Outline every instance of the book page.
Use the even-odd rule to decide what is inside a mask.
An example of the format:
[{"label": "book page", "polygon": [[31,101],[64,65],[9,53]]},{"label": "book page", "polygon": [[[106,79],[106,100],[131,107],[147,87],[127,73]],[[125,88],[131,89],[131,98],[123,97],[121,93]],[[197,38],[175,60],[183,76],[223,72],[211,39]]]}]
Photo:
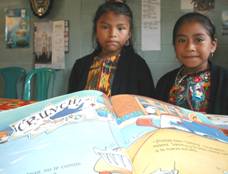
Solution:
[{"label": "book page", "polygon": [[207,137],[225,142],[228,142],[228,138],[220,127],[212,122],[206,115],[173,105],[151,98],[141,96],[131,95],[118,95],[112,97],[111,100],[114,110],[117,116],[116,121],[120,128],[121,133],[123,142],[122,141],[122,145],[129,144],[147,132],[162,128],[173,128]]},{"label": "book page", "polygon": [[127,95],[121,94],[123,95],[119,95],[113,96],[111,97],[111,101],[114,111],[115,112],[117,117],[122,117],[128,114],[135,112],[142,111],[141,107],[140,106],[136,100],[135,101],[135,96],[133,95]]},{"label": "book page", "polygon": [[219,127],[220,127],[223,132],[228,136],[228,115],[222,115],[210,114],[206,114],[206,116],[209,120],[213,122],[213,124],[214,124]]},{"label": "book page", "polygon": [[148,134],[151,136],[145,136],[146,138],[139,139],[138,141],[143,143],[139,150],[138,148],[134,149],[134,145],[130,147],[129,153],[133,153],[132,155],[133,161],[133,165],[136,173],[154,173],[157,171],[167,171],[175,173],[185,173],[183,174],[191,173],[198,174],[202,173],[213,174],[226,173],[228,170],[228,144],[213,140],[205,138],[201,136],[173,129],[159,129],[159,130]]},{"label": "book page", "polygon": [[[105,149],[111,150],[117,148],[118,144],[113,134],[118,129],[115,125],[114,117],[109,100],[104,94],[98,91],[91,91],[87,90],[69,94],[46,100],[12,110],[4,111],[0,112],[0,173],[35,174],[54,174],[84,173],[97,174],[94,170],[94,166],[100,155],[96,153],[96,149],[104,150]],[[27,166],[22,168],[21,166]]]},{"label": "book page", "polygon": [[106,150],[101,150],[97,149],[96,152],[97,153],[101,156],[100,160],[96,163],[95,168],[95,170],[100,172],[104,171],[104,168],[111,168],[108,166],[112,166],[112,169],[115,169],[116,172],[118,168],[118,171],[131,172],[132,170],[132,165],[131,161],[128,156],[128,155],[123,149],[119,148],[120,149]]},{"label": "book page", "polygon": [[111,97],[111,103],[113,107],[113,109],[116,114],[118,118],[127,117],[126,121],[127,120],[132,118],[131,115],[133,113],[137,113],[138,111],[138,115],[144,116],[153,114],[154,115],[159,116],[166,115],[175,116],[184,119],[186,119],[207,124],[212,124],[212,121],[205,116],[204,114],[197,112],[196,112],[183,108],[177,106],[161,101],[155,99],[142,96],[132,95],[126,94],[122,94],[120,95],[116,95]]},{"label": "book page", "polygon": [[[174,173],[205,173],[207,172],[215,174],[219,173],[226,174],[227,172],[228,137],[223,134],[205,115],[197,113],[150,98],[140,96],[128,95],[124,95],[112,98],[113,104],[110,102],[109,98],[101,92],[92,90],[84,90],[31,104],[20,108],[0,112],[0,173],[35,174],[56,174],[83,173],[95,174],[109,172],[124,174],[149,174],[173,172]],[[195,166],[187,165],[188,161],[187,158]],[[206,166],[211,167],[206,170]]]},{"label": "book page", "polygon": [[210,174],[226,174],[228,171],[228,144],[213,140],[200,136],[178,130],[172,129],[159,129],[159,130],[146,134],[140,138],[126,149],[122,149],[122,151],[126,151],[129,157],[132,162],[132,171],[126,170],[126,168],[121,170],[120,167],[115,167],[117,166],[110,164],[105,166],[104,159],[100,158],[96,166],[98,166],[96,170],[109,172],[111,173],[117,171],[121,174],[129,173],[134,174],[155,174],[159,173],[186,174],[190,173],[199,174],[205,173]]}]

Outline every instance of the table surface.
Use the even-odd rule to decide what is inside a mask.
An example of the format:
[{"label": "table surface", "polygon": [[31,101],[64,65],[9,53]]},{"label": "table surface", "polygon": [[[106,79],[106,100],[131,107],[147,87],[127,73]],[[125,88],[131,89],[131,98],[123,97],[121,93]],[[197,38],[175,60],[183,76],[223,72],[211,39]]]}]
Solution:
[{"label": "table surface", "polygon": [[30,104],[36,102],[34,101],[27,101],[19,99],[14,99],[4,98],[0,98],[0,110],[7,110],[12,109],[23,106]]}]

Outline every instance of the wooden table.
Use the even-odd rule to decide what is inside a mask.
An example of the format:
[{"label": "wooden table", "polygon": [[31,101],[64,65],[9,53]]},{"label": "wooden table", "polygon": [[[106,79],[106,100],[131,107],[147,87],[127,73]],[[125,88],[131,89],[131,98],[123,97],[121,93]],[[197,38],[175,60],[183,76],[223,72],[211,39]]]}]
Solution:
[{"label": "wooden table", "polygon": [[19,99],[14,99],[4,98],[0,98],[0,111],[3,110],[7,110],[12,109],[23,106],[36,102],[34,101],[27,101]]}]

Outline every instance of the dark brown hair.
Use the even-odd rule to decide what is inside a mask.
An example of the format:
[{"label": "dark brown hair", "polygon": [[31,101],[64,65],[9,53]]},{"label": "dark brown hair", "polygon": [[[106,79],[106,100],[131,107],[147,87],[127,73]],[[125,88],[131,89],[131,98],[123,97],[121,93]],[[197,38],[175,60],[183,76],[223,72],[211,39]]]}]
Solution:
[{"label": "dark brown hair", "polygon": [[194,21],[200,23],[206,30],[208,34],[213,41],[215,40],[215,27],[210,19],[206,16],[202,14],[195,12],[190,12],[192,13],[188,13],[180,17],[175,24],[173,31],[173,45],[175,45],[175,42],[176,36],[181,26],[186,23]]},{"label": "dark brown hair", "polygon": [[[101,46],[100,45],[96,40],[96,28],[97,22],[101,16],[108,12],[113,12],[117,14],[124,15],[128,17],[129,17],[130,29],[131,35],[132,37],[133,29],[133,17],[132,12],[130,8],[127,4],[120,2],[113,2],[107,1],[99,6],[95,14],[95,16],[93,20],[93,33],[92,37],[93,43],[96,42],[96,50],[101,50]],[[129,39],[129,44],[126,46],[124,47],[128,47],[133,49],[132,38],[131,36]]]}]

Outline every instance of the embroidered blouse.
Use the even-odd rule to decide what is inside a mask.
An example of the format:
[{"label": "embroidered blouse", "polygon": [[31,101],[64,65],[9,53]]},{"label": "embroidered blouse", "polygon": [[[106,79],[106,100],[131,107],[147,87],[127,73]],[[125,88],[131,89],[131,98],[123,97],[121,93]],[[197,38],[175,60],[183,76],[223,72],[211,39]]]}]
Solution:
[{"label": "embroidered blouse", "polygon": [[182,75],[183,69],[180,69],[175,80],[175,83],[171,89],[169,93],[169,102],[176,105],[189,109],[200,112],[206,112],[208,107],[210,88],[210,83],[211,75],[209,70],[208,69],[200,72],[190,74]]},{"label": "embroidered blouse", "polygon": [[118,59],[119,61],[119,56],[113,56],[105,58],[101,58],[97,56],[98,57],[95,57],[92,65],[89,70],[87,81],[85,88],[86,89],[91,89],[98,90],[104,92],[107,96],[111,96],[111,88],[115,73],[117,67]]}]

